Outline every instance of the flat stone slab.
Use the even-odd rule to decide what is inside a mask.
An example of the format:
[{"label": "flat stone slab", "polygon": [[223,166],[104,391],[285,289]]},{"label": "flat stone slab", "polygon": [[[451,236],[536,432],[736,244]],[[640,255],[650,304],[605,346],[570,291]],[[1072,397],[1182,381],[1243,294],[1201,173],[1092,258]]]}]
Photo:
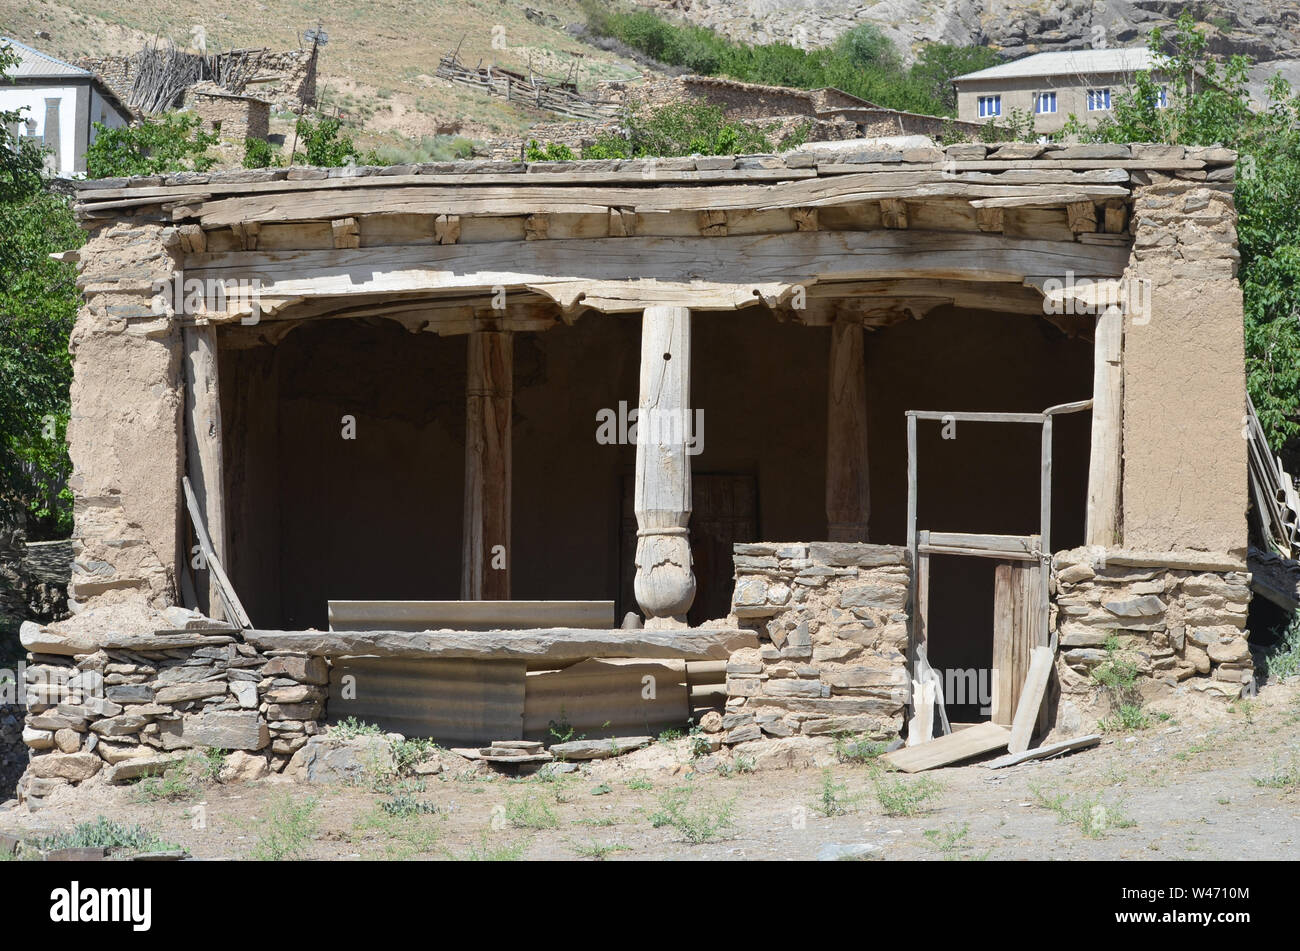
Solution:
[{"label": "flat stone slab", "polygon": [[247,631],[244,639],[262,651],[275,650],[293,651],[322,656],[366,656],[451,659],[518,658],[553,661],[605,657],[659,659],[725,660],[738,649],[759,647],[755,632],[728,628],[653,630],[551,628],[519,630],[402,632],[398,631]]},{"label": "flat stone slab", "polygon": [[555,744],[549,748],[549,752],[559,760],[587,760],[608,758],[646,747],[652,742],[650,736],[638,736],[591,740],[579,740]]}]

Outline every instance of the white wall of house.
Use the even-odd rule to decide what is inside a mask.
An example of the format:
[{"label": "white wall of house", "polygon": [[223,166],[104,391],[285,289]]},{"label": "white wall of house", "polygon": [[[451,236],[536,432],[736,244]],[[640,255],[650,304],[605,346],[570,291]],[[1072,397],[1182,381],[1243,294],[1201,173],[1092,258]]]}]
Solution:
[{"label": "white wall of house", "polygon": [[41,138],[48,148],[53,139],[46,125],[48,100],[58,100],[58,151],[47,160],[52,173],[68,177],[85,171],[85,148],[97,135],[92,123],[98,122],[111,129],[127,125],[128,121],[111,101],[102,95],[94,85],[80,84],[58,85],[15,84],[0,86],[0,111],[20,110],[23,116],[18,129],[19,136],[33,135]]},{"label": "white wall of house", "polygon": [[52,168],[58,174],[71,174],[76,163],[77,100],[79,89],[76,85],[58,86],[23,85],[0,86],[0,111],[22,110],[19,135],[36,135],[48,141],[50,130],[46,129],[47,100],[59,99],[59,149]]}]

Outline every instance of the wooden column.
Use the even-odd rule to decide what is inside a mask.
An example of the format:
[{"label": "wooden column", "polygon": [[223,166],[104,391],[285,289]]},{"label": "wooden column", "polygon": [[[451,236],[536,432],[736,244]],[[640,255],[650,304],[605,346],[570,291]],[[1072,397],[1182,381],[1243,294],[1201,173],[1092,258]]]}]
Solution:
[{"label": "wooden column", "polygon": [[841,319],[832,324],[828,378],[826,481],[825,503],[828,526],[828,540],[838,542],[863,542],[868,541],[869,497],[867,412],[865,366],[863,346],[864,330],[859,322]]},{"label": "wooden column", "polygon": [[469,333],[468,343],[466,454],[461,599],[465,600],[510,600],[511,438],[512,388],[512,335],[505,331],[484,329]]},{"label": "wooden column", "polygon": [[1111,547],[1120,545],[1119,528],[1123,388],[1122,371],[1122,348],[1123,314],[1119,308],[1111,306],[1098,317],[1095,330],[1094,382],[1089,476],[1086,514],[1085,545]]},{"label": "wooden column", "polygon": [[696,590],[687,529],[691,511],[691,475],[686,443],[690,384],[690,310],[682,307],[652,306],[643,311],[634,505],[638,523],[634,593],[644,613],[647,628],[684,627]]},{"label": "wooden column", "polygon": [[[226,525],[222,451],[222,428],[218,376],[216,328],[210,325],[185,327],[183,331],[186,392],[186,470],[215,552],[224,563],[228,557],[228,534]],[[215,574],[210,568],[205,572],[207,584],[203,591],[204,573],[196,576],[198,607],[211,617],[226,620]],[[189,571],[193,553],[185,550],[182,571]]]}]

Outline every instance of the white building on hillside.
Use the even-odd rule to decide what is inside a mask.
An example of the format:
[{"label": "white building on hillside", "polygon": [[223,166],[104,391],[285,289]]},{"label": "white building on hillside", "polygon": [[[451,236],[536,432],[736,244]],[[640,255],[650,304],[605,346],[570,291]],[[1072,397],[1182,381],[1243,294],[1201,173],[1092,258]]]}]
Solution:
[{"label": "white building on hillside", "polygon": [[[1145,47],[1065,51],[1040,53],[952,79],[957,92],[958,119],[977,122],[1004,121],[1015,108],[1032,116],[1035,131],[1046,134],[1060,130],[1072,113],[1086,124],[1110,114],[1117,96],[1133,86],[1137,72],[1154,70],[1155,60],[1152,51]],[[1159,106],[1167,105],[1167,92],[1162,85]]]},{"label": "white building on hillside", "polygon": [[19,56],[19,62],[0,83],[0,112],[21,110],[22,118],[8,129],[15,138],[33,139],[48,150],[47,166],[53,175],[67,176],[85,173],[86,151],[95,136],[94,122],[110,128],[128,125],[133,117],[130,110],[95,74],[50,56],[7,37],[0,37],[0,48],[8,47]]}]

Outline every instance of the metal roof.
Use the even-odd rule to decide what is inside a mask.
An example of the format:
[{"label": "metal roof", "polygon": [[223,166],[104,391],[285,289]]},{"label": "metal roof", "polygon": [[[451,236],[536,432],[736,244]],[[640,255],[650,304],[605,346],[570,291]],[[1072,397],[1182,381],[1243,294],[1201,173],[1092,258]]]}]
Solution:
[{"label": "metal roof", "polygon": [[12,71],[8,73],[9,78],[75,78],[84,79],[94,76],[91,72],[73,65],[41,52],[11,38],[0,36],[0,49],[9,45],[18,55],[19,61]]},{"label": "metal roof", "polygon": [[1075,50],[1039,53],[1017,60],[956,77],[952,81],[958,83],[968,80],[985,80],[1107,73],[1121,73],[1152,69],[1155,65],[1155,57],[1152,50],[1146,47]]}]

